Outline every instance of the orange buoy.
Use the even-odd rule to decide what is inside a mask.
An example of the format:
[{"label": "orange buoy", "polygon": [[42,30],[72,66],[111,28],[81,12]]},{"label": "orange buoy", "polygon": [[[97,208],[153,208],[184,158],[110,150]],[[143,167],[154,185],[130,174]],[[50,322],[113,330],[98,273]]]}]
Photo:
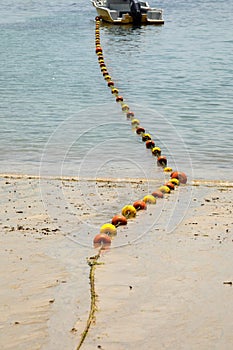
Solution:
[{"label": "orange buoy", "polygon": [[144,132],[145,134],[145,129],[143,127],[139,127],[136,129],[136,133],[139,135],[143,134]]},{"label": "orange buoy", "polygon": [[100,233],[104,233],[109,235],[110,236],[115,236],[117,234],[117,230],[116,228],[113,224],[107,223],[103,225],[102,226],[100,229]]},{"label": "orange buoy", "polygon": [[163,198],[164,196],[163,192],[159,190],[155,191],[151,194],[156,198]]},{"label": "orange buoy", "polygon": [[117,96],[116,98],[116,102],[122,102],[123,101],[123,97],[121,96]]},{"label": "orange buoy", "polygon": [[102,73],[104,77],[109,75],[108,71],[107,70],[103,70],[105,71],[102,71]]},{"label": "orange buoy", "polygon": [[161,154],[161,149],[158,147],[153,147],[155,148],[151,148],[153,149],[151,150],[153,155],[159,157]]},{"label": "orange buoy", "polygon": [[143,134],[142,135],[142,141],[144,142],[150,140],[151,140],[151,135],[147,133]]},{"label": "orange buoy", "polygon": [[136,215],[136,208],[135,210],[134,206],[130,205],[127,205],[123,207],[122,210],[122,215],[126,217],[127,219],[134,218]]},{"label": "orange buoy", "polygon": [[101,248],[102,246],[102,249],[108,249],[111,245],[111,239],[108,235],[104,233],[101,233],[95,236],[93,241],[94,247],[95,248]]},{"label": "orange buoy", "polygon": [[159,192],[160,191],[163,193],[170,193],[171,190],[170,189],[168,186],[162,186],[159,188]]},{"label": "orange buoy", "polygon": [[106,70],[106,66],[104,62],[100,62],[100,64],[99,64],[102,69],[104,67]]},{"label": "orange buoy", "polygon": [[175,178],[179,180],[181,182],[179,183],[186,184],[187,182],[187,177],[185,173],[184,172],[180,172],[176,171],[171,173],[171,178]]},{"label": "orange buoy", "polygon": [[96,50],[97,55],[98,53],[102,54],[102,49],[99,45],[98,47],[97,45]]},{"label": "orange buoy", "polygon": [[127,225],[127,220],[125,216],[121,215],[115,215],[112,219],[112,223],[114,226]]},{"label": "orange buoy", "polygon": [[109,82],[108,80],[108,86],[110,87],[114,86],[114,82],[110,80]]},{"label": "orange buoy", "polygon": [[147,140],[146,143],[146,148],[151,149],[155,147],[155,145],[154,141],[150,140]]},{"label": "orange buoy", "polygon": [[100,22],[100,17],[98,16],[95,17],[96,22]]},{"label": "orange buoy", "polygon": [[128,111],[127,114],[127,118],[130,119],[134,118],[134,112],[130,111]]},{"label": "orange buoy", "polygon": [[160,166],[165,167],[167,164],[167,158],[164,156],[159,156],[157,159],[157,164]]},{"label": "orange buoy", "polygon": [[170,190],[174,190],[175,189],[175,185],[169,181],[164,184],[164,185],[170,188]]},{"label": "orange buoy", "polygon": [[156,204],[156,198],[152,195],[146,195],[145,197],[144,195],[143,201],[146,203],[152,204]]},{"label": "orange buoy", "polygon": [[146,210],[147,208],[147,206],[145,202],[141,200],[137,200],[139,201],[135,201],[133,204],[134,208],[137,210]]}]

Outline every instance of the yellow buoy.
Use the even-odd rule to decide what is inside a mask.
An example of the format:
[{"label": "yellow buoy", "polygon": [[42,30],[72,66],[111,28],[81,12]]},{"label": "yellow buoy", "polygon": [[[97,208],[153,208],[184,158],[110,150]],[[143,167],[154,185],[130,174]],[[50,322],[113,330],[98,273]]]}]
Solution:
[{"label": "yellow buoy", "polygon": [[133,205],[127,205],[123,207],[122,210],[122,215],[126,217],[127,219],[134,218],[136,215],[136,210]]},{"label": "yellow buoy", "polygon": [[168,181],[172,183],[173,183],[173,184],[178,186],[180,183],[180,181],[178,179],[174,178],[173,178]]},{"label": "yellow buoy", "polygon": [[131,122],[132,126],[136,127],[136,126],[140,125],[140,121],[137,119],[132,119]]},{"label": "yellow buoy", "polygon": [[171,167],[165,167],[164,170],[164,172],[172,172],[173,171]]},{"label": "yellow buoy", "polygon": [[129,106],[127,104],[123,104],[122,107],[122,111],[124,112],[128,112],[129,110]]},{"label": "yellow buoy", "polygon": [[117,234],[117,230],[115,226],[113,224],[107,223],[103,225],[100,229],[100,233],[104,233],[109,235],[110,236],[115,236]]},{"label": "yellow buoy", "polygon": [[118,89],[114,87],[113,89],[112,87],[112,94],[113,94],[117,95],[119,92],[119,90]]},{"label": "yellow buoy", "polygon": [[158,189],[163,193],[170,193],[171,190],[170,189],[168,186],[162,186]]},{"label": "yellow buoy", "polygon": [[147,203],[152,204],[156,204],[156,198],[152,195],[146,195],[143,199],[144,202]]},{"label": "yellow buoy", "polygon": [[103,78],[107,81],[111,81],[111,76],[109,75],[107,75]]},{"label": "yellow buoy", "polygon": [[153,149],[151,150],[153,155],[157,156],[157,157],[161,155],[161,149],[158,147],[153,147],[155,148],[151,148]]},{"label": "yellow buoy", "polygon": [[147,133],[143,134],[142,135],[142,141],[144,142],[150,140],[151,140],[151,135]]}]

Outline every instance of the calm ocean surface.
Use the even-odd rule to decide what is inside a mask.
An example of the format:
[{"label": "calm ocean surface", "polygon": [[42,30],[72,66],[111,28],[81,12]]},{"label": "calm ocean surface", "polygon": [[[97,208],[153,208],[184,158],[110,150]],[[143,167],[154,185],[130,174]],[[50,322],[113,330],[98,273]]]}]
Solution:
[{"label": "calm ocean surface", "polygon": [[[0,116],[1,120],[0,135],[0,172],[54,175],[66,175],[92,177],[100,176],[121,177],[133,176],[144,177],[158,177],[162,174],[150,152],[133,132],[120,107],[115,101],[100,72],[95,53],[95,9],[88,0],[71,1],[63,0],[6,0],[0,6]],[[232,128],[233,124],[233,48],[232,23],[233,1],[198,0],[167,0],[156,2],[152,0],[149,5],[164,8],[165,25],[160,27],[150,26],[138,28],[101,25],[101,41],[107,66],[116,86],[141,123],[152,135],[168,159],[168,166],[187,172],[191,178],[232,180],[233,154]]]}]

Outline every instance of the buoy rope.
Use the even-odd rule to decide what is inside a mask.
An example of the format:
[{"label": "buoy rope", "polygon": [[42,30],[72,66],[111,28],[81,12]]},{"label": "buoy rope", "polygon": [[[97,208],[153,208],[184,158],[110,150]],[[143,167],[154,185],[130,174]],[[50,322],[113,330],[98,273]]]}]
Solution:
[{"label": "buoy rope", "polygon": [[87,335],[90,327],[93,321],[94,323],[95,319],[95,313],[97,309],[97,296],[95,288],[95,271],[96,265],[100,264],[98,261],[101,255],[102,246],[99,250],[98,254],[94,256],[87,258],[87,262],[90,267],[89,275],[90,291],[91,300],[89,314],[86,324],[85,328],[81,336],[80,342],[76,348],[76,350],[79,350],[84,342]]},{"label": "buoy rope", "polygon": [[162,198],[173,190],[180,184],[185,184],[187,181],[187,177],[185,173],[177,171],[173,172],[171,167],[167,167],[167,160],[166,156],[161,155],[161,151],[160,147],[156,146],[150,134],[146,132],[144,128],[140,125],[140,121],[134,117],[134,112],[130,111],[129,106],[125,104],[124,99],[119,93],[119,91],[115,86],[105,64],[102,48],[100,44],[100,33],[99,29],[100,25],[100,18],[96,17],[95,41],[96,51],[101,71],[105,80],[113,95],[115,96],[116,102],[121,104],[122,112],[126,114],[128,120],[131,120],[131,124],[138,135],[142,136],[142,141],[146,143],[146,148],[151,150],[153,156],[157,157],[157,165],[163,168],[165,173],[171,173],[171,179],[151,194],[146,195],[142,200],[138,200],[131,205],[125,205],[122,209],[122,215],[115,215],[112,219],[112,223],[105,223],[100,229],[100,233],[95,236],[93,241],[94,247],[99,249],[98,254],[87,259],[90,269],[89,278],[91,299],[89,315],[85,328],[81,336],[81,339],[76,349],[76,350],[80,349],[87,335],[91,325],[95,318],[95,313],[97,309],[97,296],[95,288],[95,273],[96,265],[101,264],[97,261],[100,259],[102,252],[110,248],[112,238],[117,234],[117,228],[121,225],[127,225],[127,220],[135,218],[138,211],[147,209],[147,204],[156,204],[156,198]]}]

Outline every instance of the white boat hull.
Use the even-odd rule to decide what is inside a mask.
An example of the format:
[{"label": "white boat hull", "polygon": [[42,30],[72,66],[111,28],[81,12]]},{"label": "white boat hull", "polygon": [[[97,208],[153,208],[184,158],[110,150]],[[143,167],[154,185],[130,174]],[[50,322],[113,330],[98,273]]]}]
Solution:
[{"label": "white boat hull", "polygon": [[[118,0],[118,2],[109,0],[92,0],[93,6],[96,8],[97,14],[103,21],[114,24],[133,24],[134,20],[130,12],[129,5],[125,2],[128,0]],[[142,6],[141,24],[153,24],[160,25],[164,24],[162,9],[158,9],[150,8],[147,2],[143,3],[147,5],[143,7]]]}]

